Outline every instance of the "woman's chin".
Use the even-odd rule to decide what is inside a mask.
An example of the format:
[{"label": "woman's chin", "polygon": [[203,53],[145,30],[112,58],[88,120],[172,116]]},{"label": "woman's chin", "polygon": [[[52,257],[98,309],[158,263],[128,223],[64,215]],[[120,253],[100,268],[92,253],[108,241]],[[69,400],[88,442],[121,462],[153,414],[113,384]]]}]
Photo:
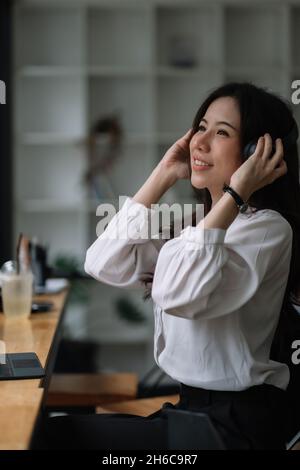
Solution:
[{"label": "woman's chin", "polygon": [[206,188],[207,184],[207,182],[204,182],[204,178],[201,178],[201,176],[192,174],[191,179],[191,184],[194,188],[198,189],[202,189]]}]

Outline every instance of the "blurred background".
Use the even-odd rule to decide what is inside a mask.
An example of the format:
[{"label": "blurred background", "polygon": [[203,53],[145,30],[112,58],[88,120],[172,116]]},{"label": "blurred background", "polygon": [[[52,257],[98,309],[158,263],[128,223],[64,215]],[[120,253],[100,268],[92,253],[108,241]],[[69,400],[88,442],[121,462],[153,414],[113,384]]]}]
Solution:
[{"label": "blurred background", "polygon": [[[118,195],[133,196],[171,144],[187,131],[202,100],[214,87],[230,80],[247,80],[276,92],[290,101],[292,80],[300,79],[300,1],[257,1],[123,0],[2,0],[0,7],[1,40],[0,79],[5,81],[7,88],[6,105],[0,106],[1,190],[1,264],[13,256],[19,232],[23,232],[43,250],[48,276],[71,279],[72,290],[63,327],[63,349],[56,369],[135,371],[141,378],[153,365],[153,322],[151,301],[142,301],[142,291],[124,291],[101,284],[85,277],[83,270],[86,248],[96,239],[96,226],[100,219],[96,214],[97,205],[111,202],[118,208]],[[193,200],[189,182],[182,182],[165,195],[164,201],[185,203]],[[295,116],[299,123],[300,107],[294,106]]]}]

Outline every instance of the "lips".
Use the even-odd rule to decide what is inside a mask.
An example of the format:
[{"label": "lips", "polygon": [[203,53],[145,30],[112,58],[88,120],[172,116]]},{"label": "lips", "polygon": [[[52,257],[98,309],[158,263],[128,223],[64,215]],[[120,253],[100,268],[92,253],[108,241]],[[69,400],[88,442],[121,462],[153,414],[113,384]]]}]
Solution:
[{"label": "lips", "polygon": [[198,165],[194,163],[193,162],[192,167],[193,171],[197,172],[200,171],[210,170],[212,167],[212,165]]},{"label": "lips", "polygon": [[199,155],[196,154],[192,156],[192,163],[195,163],[195,161],[199,162],[200,164],[200,162],[206,164],[210,166],[213,166],[210,162],[203,158]]},{"label": "lips", "polygon": [[192,167],[193,171],[197,172],[202,171],[208,170],[212,168],[213,166],[213,165],[209,163],[206,159],[204,159],[199,155],[196,154],[192,156]]},{"label": "lips", "polygon": [[206,160],[199,157],[193,157],[192,160],[192,164],[196,166],[200,166],[211,167],[214,166]]}]

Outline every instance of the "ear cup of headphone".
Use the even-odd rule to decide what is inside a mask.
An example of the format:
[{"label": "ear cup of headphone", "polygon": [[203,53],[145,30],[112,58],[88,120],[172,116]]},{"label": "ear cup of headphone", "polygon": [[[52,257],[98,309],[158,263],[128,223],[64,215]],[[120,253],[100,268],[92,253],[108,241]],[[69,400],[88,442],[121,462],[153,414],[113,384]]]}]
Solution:
[{"label": "ear cup of headphone", "polygon": [[[251,141],[245,146],[243,154],[245,158],[249,158],[255,151],[257,146],[257,141]],[[276,150],[276,146],[273,140],[272,143],[272,155],[274,154]]]},{"label": "ear cup of headphone", "polygon": [[[289,147],[290,147],[296,143],[299,135],[298,128],[298,127],[295,121],[291,130],[287,136],[282,139],[283,147],[285,152]],[[243,157],[248,158],[255,152],[257,144],[257,141],[253,140],[246,145],[243,151]],[[272,141],[272,155],[274,154],[276,149],[276,145],[274,141]]]}]

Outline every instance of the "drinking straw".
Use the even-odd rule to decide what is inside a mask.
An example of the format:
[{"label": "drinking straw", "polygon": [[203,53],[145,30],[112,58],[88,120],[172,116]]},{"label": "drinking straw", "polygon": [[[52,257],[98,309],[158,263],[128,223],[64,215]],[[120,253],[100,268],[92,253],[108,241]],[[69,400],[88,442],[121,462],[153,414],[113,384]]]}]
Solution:
[{"label": "drinking straw", "polygon": [[21,234],[20,232],[17,245],[16,258],[17,275],[18,274],[20,273],[20,252],[21,244],[23,236],[22,232]]}]

